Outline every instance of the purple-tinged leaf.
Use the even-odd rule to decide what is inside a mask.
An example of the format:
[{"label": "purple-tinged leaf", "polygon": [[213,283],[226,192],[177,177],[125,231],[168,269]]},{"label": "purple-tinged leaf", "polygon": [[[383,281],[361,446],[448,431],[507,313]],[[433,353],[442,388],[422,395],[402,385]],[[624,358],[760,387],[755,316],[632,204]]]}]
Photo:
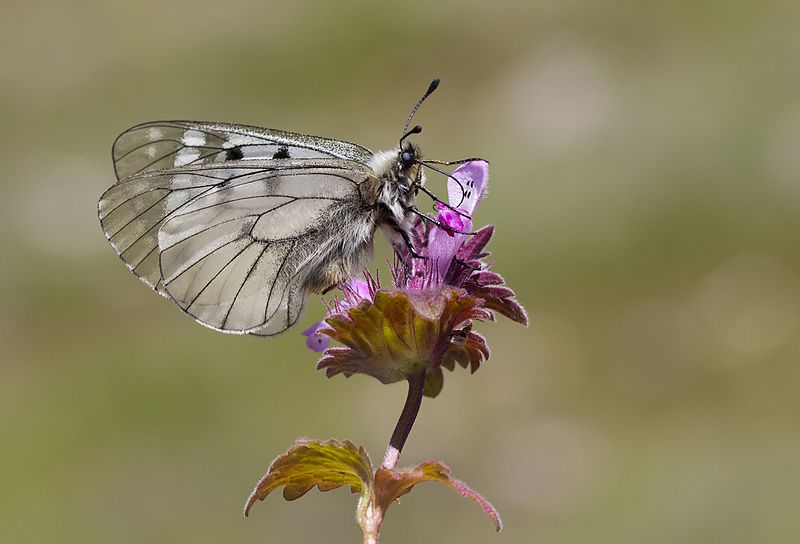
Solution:
[{"label": "purple-tinged leaf", "polygon": [[478,333],[474,332],[470,332],[467,340],[467,344],[473,346],[481,352],[484,358],[488,360],[490,356],[490,349],[486,340],[483,336]]},{"label": "purple-tinged leaf", "polygon": [[360,492],[364,495],[370,495],[372,491],[372,465],[365,451],[351,442],[334,440],[316,441],[305,439],[298,439],[293,447],[273,461],[264,477],[258,482],[246,503],[244,513],[246,517],[256,500],[263,500],[275,489],[283,487],[283,498],[288,501],[298,499],[315,486],[322,491],[328,491],[344,485],[349,485],[353,493]]},{"label": "purple-tinged leaf", "polygon": [[490,311],[484,308],[477,307],[473,307],[462,312],[457,315],[459,321],[473,320],[490,321],[495,321],[494,317]]},{"label": "purple-tinged leaf", "polygon": [[501,275],[489,270],[481,270],[473,273],[470,277],[468,281],[479,286],[492,285],[501,285],[505,282]]},{"label": "purple-tinged leaf", "polygon": [[478,504],[494,523],[497,531],[502,531],[502,521],[497,511],[492,504],[477,492],[468,487],[465,483],[450,476],[450,468],[438,461],[426,461],[414,467],[397,470],[389,470],[381,467],[376,471],[374,485],[374,492],[376,504],[384,514],[390,505],[399,498],[411,491],[414,486],[425,481],[435,481],[444,484],[464,497],[468,498]]},{"label": "purple-tinged leaf", "polygon": [[504,299],[485,299],[484,306],[499,313],[512,320],[525,326],[529,325],[527,313],[523,307],[515,299],[508,298]]},{"label": "purple-tinged leaf", "polygon": [[393,502],[410,492],[415,485],[427,481],[439,482],[477,503],[494,522],[497,531],[502,530],[502,522],[498,513],[489,501],[461,481],[451,477],[449,468],[439,461],[426,461],[416,466],[398,470],[379,467],[375,472],[366,451],[349,441],[330,440],[324,441],[298,439],[294,446],[273,461],[267,473],[258,483],[246,502],[244,513],[246,517],[257,500],[264,500],[273,490],[283,487],[283,497],[289,501],[297,499],[314,487],[322,491],[327,491],[348,485],[353,493],[360,493],[356,514],[356,520],[364,536],[364,542],[376,542],[387,510]]},{"label": "purple-tinged leaf", "polygon": [[474,259],[479,258],[483,249],[490,240],[494,231],[494,226],[488,225],[482,228],[473,236],[468,239],[461,247],[457,254],[458,258],[465,261],[469,261]]},{"label": "purple-tinged leaf", "polygon": [[490,353],[489,348],[484,338],[476,332],[469,332],[464,340],[449,346],[442,355],[441,366],[451,371],[455,369],[456,364],[464,368],[469,368],[472,374],[479,368],[483,361],[488,360]]},{"label": "purple-tinged leaf", "polygon": [[503,285],[482,285],[471,293],[484,299],[492,298],[501,299],[509,298],[515,296],[515,292],[511,289]]}]

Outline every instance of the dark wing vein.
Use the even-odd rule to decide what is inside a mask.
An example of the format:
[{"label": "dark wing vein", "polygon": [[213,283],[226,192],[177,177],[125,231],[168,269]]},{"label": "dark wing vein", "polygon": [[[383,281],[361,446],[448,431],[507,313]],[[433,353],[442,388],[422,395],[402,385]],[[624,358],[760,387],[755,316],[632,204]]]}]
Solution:
[{"label": "dark wing vein", "polygon": [[[166,189],[167,193],[154,203],[139,213],[128,221],[121,227],[114,232],[109,238],[113,238],[117,235],[123,230],[129,226],[143,215],[151,210],[156,206],[165,200],[172,192]],[[128,249],[131,247],[129,245]]]},{"label": "dark wing vein", "polygon": [[[224,243],[218,247],[211,251],[205,254],[201,257],[193,262],[188,266],[183,269],[167,282],[164,282],[165,287],[172,283],[184,274],[192,269],[196,266],[201,263],[207,258],[211,256],[218,251],[226,247],[231,244],[239,241],[239,239],[237,238]],[[163,280],[163,271],[162,273],[162,282]],[[252,244],[252,242],[248,246]]]},{"label": "dark wing vein", "polygon": [[[293,241],[282,261],[280,266],[275,276],[275,280],[271,286],[268,294],[264,310],[264,318],[262,324],[267,322],[279,309],[279,307],[276,308],[272,315],[267,316],[267,312],[269,308],[273,293],[276,282],[277,283],[283,269],[297,242]],[[288,287],[288,281],[287,284]]]},{"label": "dark wing vein", "polygon": [[271,246],[267,242],[264,246],[258,256],[250,267],[244,278],[241,282],[227,310],[223,319],[221,328],[224,329],[233,308],[244,286],[247,282],[266,251]]},{"label": "dark wing vein", "polygon": [[193,298],[192,301],[185,307],[188,309],[190,308],[216,278],[220,276],[220,274],[246,250],[256,242],[252,241],[243,248],[237,252],[235,256],[228,260],[228,262],[217,271],[213,276],[204,286]]}]

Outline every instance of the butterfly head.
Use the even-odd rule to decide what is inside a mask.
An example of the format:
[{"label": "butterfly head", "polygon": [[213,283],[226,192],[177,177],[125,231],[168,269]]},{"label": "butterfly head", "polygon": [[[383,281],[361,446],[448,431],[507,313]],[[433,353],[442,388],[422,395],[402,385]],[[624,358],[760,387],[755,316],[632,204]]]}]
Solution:
[{"label": "butterfly head", "polygon": [[408,142],[400,150],[398,154],[398,171],[403,171],[408,170],[416,164],[416,160],[419,154],[419,149]]},{"label": "butterfly head", "polygon": [[[413,108],[405,123],[395,156],[383,155],[383,161],[394,161],[393,170],[387,177],[393,182],[384,184],[382,200],[387,207],[392,209],[398,224],[402,217],[407,217],[411,214],[432,220],[416,208],[416,198],[419,192],[423,192],[434,200],[436,204],[448,208],[459,216],[470,217],[466,214],[456,209],[464,200],[468,194],[466,189],[459,179],[434,165],[446,165],[461,164],[474,160],[484,160],[475,158],[465,159],[457,161],[421,160],[419,148],[406,140],[411,136],[422,132],[421,124],[409,129],[412,119],[423,102],[435,91],[439,84],[439,78],[434,78],[426,91]],[[439,173],[450,179],[460,189],[462,196],[461,202],[453,206],[444,202],[426,188],[423,167]],[[387,170],[376,167],[376,172]],[[384,168],[390,165],[383,162]],[[380,164],[380,159],[375,162]]]},{"label": "butterfly head", "polygon": [[424,177],[422,173],[421,164],[419,159],[420,155],[419,147],[414,145],[409,142],[405,142],[399,149],[396,163],[397,179],[398,184],[401,190],[408,192],[413,192],[414,196],[419,192],[419,186],[424,185]]}]

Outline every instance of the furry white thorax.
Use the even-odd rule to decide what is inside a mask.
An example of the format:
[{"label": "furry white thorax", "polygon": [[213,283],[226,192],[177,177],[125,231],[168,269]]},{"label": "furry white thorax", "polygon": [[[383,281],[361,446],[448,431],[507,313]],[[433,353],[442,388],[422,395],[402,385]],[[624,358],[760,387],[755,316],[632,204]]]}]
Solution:
[{"label": "furry white thorax", "polygon": [[394,172],[398,158],[399,149],[392,149],[394,150],[378,151],[373,155],[368,164],[374,171],[377,177],[381,178],[388,173]]},{"label": "furry white thorax", "polygon": [[[382,203],[389,211],[397,225],[403,227],[410,215],[407,208],[415,203],[416,192],[411,190],[412,180],[401,178],[398,169],[398,161],[399,149],[380,151],[375,153],[368,164],[381,182],[378,198],[378,202]],[[420,185],[424,185],[425,180],[424,173],[420,172]]]}]

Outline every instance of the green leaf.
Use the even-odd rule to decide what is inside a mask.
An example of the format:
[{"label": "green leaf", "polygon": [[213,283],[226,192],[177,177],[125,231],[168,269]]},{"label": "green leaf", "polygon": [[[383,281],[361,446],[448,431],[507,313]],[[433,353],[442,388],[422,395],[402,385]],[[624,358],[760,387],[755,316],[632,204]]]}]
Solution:
[{"label": "green leaf", "polygon": [[384,513],[393,502],[409,492],[417,484],[427,481],[437,481],[449,487],[461,495],[476,502],[493,521],[497,531],[502,531],[502,521],[497,511],[492,504],[481,495],[469,487],[465,483],[450,476],[450,469],[440,461],[424,461],[415,467],[398,470],[391,470],[381,467],[376,471],[375,478],[374,500],[379,510]]},{"label": "green leaf", "polygon": [[372,494],[373,470],[369,457],[363,449],[346,440],[315,441],[306,439],[298,439],[294,446],[273,461],[264,477],[259,481],[247,501],[244,511],[246,517],[256,500],[263,500],[274,490],[283,486],[283,497],[288,501],[298,499],[315,486],[321,491],[328,491],[348,484],[353,493],[361,492],[362,497],[368,497]]},{"label": "green leaf", "polygon": [[451,477],[449,468],[439,461],[426,461],[416,466],[398,470],[381,467],[373,474],[371,462],[365,451],[348,440],[315,441],[307,439],[298,439],[293,447],[273,461],[267,473],[258,483],[247,501],[244,512],[247,516],[255,501],[264,499],[275,489],[282,487],[285,500],[295,500],[316,486],[322,491],[328,491],[348,484],[353,492],[361,492],[355,517],[364,537],[364,542],[377,542],[386,511],[393,502],[409,492],[416,484],[427,481],[438,481],[477,503],[493,521],[498,532],[502,529],[502,522],[498,513],[489,501],[460,481]]}]

